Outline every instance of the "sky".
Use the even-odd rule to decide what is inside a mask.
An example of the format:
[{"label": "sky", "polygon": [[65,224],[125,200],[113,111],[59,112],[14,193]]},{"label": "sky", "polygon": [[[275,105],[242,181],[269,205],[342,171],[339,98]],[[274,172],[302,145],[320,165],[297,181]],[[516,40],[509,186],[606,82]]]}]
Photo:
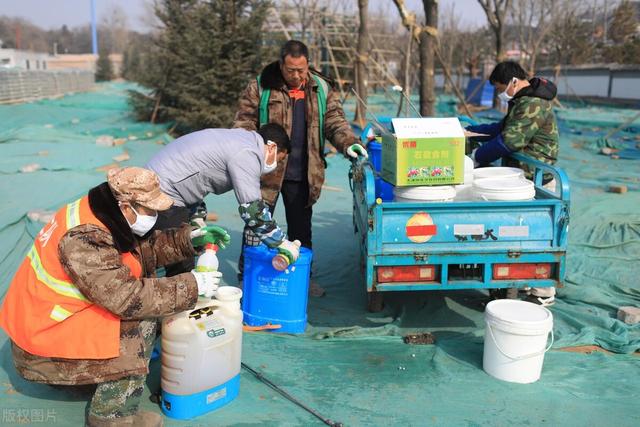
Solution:
[{"label": "sky", "polygon": [[[59,28],[65,24],[70,27],[84,26],[90,23],[91,11],[91,0],[0,0],[0,15],[12,17],[22,17],[45,29]],[[148,13],[144,4],[151,3],[151,0],[95,0],[96,6],[96,14],[98,23],[113,10],[114,6],[121,8],[126,14],[129,28],[142,32],[148,30],[148,25],[143,22]]]},{"label": "sky", "polygon": [[[0,0],[0,14],[12,17],[22,17],[45,29],[59,28],[65,24],[70,27],[82,26],[88,24],[90,19],[90,8],[91,0]],[[98,23],[116,6],[120,8],[126,13],[129,27],[134,30],[144,32],[150,30],[148,5],[152,3],[152,0],[95,0]],[[441,14],[453,4],[457,15],[459,13],[461,24],[476,27],[482,26],[487,22],[483,11],[475,0],[440,0],[439,5]],[[391,13],[397,14],[392,0],[370,0],[370,10],[386,9]],[[411,11],[422,12],[422,0],[405,0],[407,6]],[[357,4],[356,0],[351,0],[356,8]]]}]

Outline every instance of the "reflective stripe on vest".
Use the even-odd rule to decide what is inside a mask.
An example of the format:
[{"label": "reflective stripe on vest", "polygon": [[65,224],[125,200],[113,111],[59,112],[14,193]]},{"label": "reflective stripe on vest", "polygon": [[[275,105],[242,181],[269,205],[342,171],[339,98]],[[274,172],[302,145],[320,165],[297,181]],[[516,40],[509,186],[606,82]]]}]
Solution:
[{"label": "reflective stripe on vest", "polygon": [[59,305],[55,305],[50,314],[50,318],[58,322],[60,322],[66,319],[72,315],[73,314],[72,312],[65,309]]},{"label": "reflective stripe on vest", "polygon": [[67,230],[69,230],[79,225],[80,225],[80,203],[82,199],[79,199],[67,205],[66,210],[66,226]]},{"label": "reflective stripe on vest", "polygon": [[58,294],[83,301],[88,301],[74,284],[55,278],[46,271],[43,266],[38,253],[34,245],[33,245],[26,256],[30,259],[30,263],[39,281],[43,283]]}]

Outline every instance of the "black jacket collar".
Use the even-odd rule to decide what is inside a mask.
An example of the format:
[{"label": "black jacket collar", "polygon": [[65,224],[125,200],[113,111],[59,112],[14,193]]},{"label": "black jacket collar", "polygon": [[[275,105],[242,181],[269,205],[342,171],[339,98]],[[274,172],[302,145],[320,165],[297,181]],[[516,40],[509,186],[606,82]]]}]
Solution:
[{"label": "black jacket collar", "polygon": [[286,85],[281,72],[279,62],[275,61],[267,65],[263,70],[260,77],[260,84],[263,90],[272,89],[281,89],[286,87]]},{"label": "black jacket collar", "polygon": [[[279,61],[274,61],[266,66],[261,73],[260,78],[260,85],[263,90],[271,89],[272,90],[276,90],[287,89],[287,86],[282,74]],[[310,68],[309,81],[308,83],[310,88],[315,91],[317,86],[316,81],[310,76],[313,74],[327,81],[330,86],[333,87],[335,82],[330,78],[314,69]]]},{"label": "black jacket collar", "polygon": [[90,208],[93,213],[107,228],[111,233],[113,237],[115,246],[120,253],[131,252],[135,247],[135,237],[130,227],[120,209],[117,201],[109,188],[108,183],[104,182],[90,190],[88,194],[88,200]]}]

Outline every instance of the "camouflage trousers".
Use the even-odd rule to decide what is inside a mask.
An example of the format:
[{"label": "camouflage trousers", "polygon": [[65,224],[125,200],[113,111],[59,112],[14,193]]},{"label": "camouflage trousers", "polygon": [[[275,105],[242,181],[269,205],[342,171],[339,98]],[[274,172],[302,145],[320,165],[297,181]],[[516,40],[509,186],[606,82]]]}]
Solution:
[{"label": "camouflage trousers", "polygon": [[[95,417],[110,419],[125,417],[133,415],[137,413],[143,395],[146,376],[131,376],[112,381],[105,382],[98,384],[96,390],[89,406],[89,414]],[[153,320],[141,321],[140,326],[144,341],[144,347],[145,359],[149,360],[152,350],[156,335],[157,321]]]}]

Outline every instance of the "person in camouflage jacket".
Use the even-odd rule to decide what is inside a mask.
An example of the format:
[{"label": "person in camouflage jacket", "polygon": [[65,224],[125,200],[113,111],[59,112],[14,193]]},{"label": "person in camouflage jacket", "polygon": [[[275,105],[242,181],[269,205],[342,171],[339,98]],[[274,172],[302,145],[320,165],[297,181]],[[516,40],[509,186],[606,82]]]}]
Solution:
[{"label": "person in camouflage jacket", "polygon": [[[18,346],[12,338],[12,350],[14,363],[19,374],[27,380],[54,385],[75,385],[98,384],[87,414],[87,424],[91,426],[139,425],[152,426],[163,425],[160,414],[138,410],[143,391],[152,347],[156,337],[157,319],[195,307],[201,286],[198,276],[207,273],[186,273],[168,278],[157,278],[154,273],[158,267],[195,255],[191,240],[192,229],[186,223],[183,227],[162,231],[144,231],[135,226],[143,216],[152,217],[152,212],[170,207],[173,201],[160,190],[158,178],[153,172],[140,168],[130,167],[110,172],[108,181],[88,191],[88,205],[92,213],[104,226],[84,222],[68,230],[60,237],[57,249],[59,262],[73,284],[89,302],[103,308],[120,319],[119,352],[118,357],[93,359],[46,357],[30,353]],[[130,253],[139,263],[142,271],[139,278],[135,277],[127,264],[123,263],[123,253]],[[19,319],[22,315],[13,308],[8,312],[5,298],[3,328],[12,330],[5,319]],[[27,305],[21,309],[27,312],[38,308]],[[20,288],[21,284],[14,281],[11,286]],[[10,288],[7,295],[15,291]]]},{"label": "person in camouflage jacket", "polygon": [[[518,63],[507,61],[496,65],[489,78],[491,83],[499,93],[499,98],[508,102],[508,112],[501,122],[466,127],[468,131],[488,135],[473,140],[485,142],[479,147],[474,149],[471,156],[476,164],[485,166],[498,159],[515,152],[521,152],[529,157],[552,165],[556,163],[558,155],[559,137],[557,124],[551,102],[556,97],[557,87],[551,82],[542,78],[527,79],[526,73]],[[545,287],[543,288],[532,288],[526,300],[538,304],[548,306],[555,302],[555,287]],[[507,159],[505,165],[519,167],[525,170],[527,178],[531,178],[532,174],[527,167],[512,159]],[[555,191],[555,182],[550,174],[543,174],[543,184],[550,190]]]},{"label": "person in camouflage jacket", "polygon": [[508,111],[502,121],[494,123],[466,127],[470,131],[487,135],[489,136],[475,139],[485,143],[474,151],[473,157],[476,162],[482,165],[488,164],[513,152],[521,152],[530,157],[549,164],[556,164],[558,153],[559,137],[556,119],[553,111],[552,100],[556,97],[557,88],[553,83],[541,78],[533,78],[528,80],[525,71],[515,62],[508,61],[497,64],[490,77],[490,81],[499,93],[499,97],[508,102]]}]

